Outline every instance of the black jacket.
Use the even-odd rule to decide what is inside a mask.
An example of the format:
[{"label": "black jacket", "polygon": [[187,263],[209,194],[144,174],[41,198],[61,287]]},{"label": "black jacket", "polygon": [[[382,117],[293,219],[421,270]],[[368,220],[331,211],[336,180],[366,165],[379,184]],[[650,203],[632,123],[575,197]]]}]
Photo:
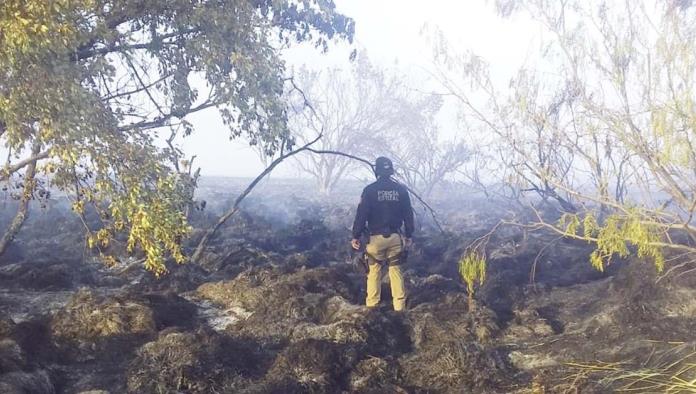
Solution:
[{"label": "black jacket", "polygon": [[366,225],[370,234],[386,234],[396,232],[404,225],[404,235],[410,239],[414,230],[414,217],[408,190],[402,185],[387,177],[380,177],[377,181],[364,188],[354,222],[352,232],[353,238],[359,238],[363,232]]}]

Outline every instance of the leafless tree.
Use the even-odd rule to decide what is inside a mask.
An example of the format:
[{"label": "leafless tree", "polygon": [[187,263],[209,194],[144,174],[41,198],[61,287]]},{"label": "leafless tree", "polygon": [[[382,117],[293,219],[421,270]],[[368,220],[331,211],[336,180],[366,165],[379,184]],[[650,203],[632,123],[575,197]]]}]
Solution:
[{"label": "leafless tree", "polygon": [[421,113],[415,114],[403,128],[399,130],[399,137],[393,139],[387,144],[389,153],[395,163],[397,174],[402,181],[425,198],[430,197],[434,189],[446,181],[447,177],[455,173],[469,159],[470,151],[463,139],[455,135],[450,138],[443,138],[444,133],[436,118],[442,107],[442,101],[440,97],[435,95],[425,95],[421,100],[420,107],[424,109]]},{"label": "leafless tree", "polygon": [[696,114],[696,9],[685,2],[626,2],[597,4],[576,0],[552,2],[541,0],[497,0],[502,15],[523,11],[546,30],[541,64],[526,65],[506,88],[492,83],[486,63],[471,54],[459,55],[447,53],[447,45],[436,46],[442,53],[435,74],[447,93],[456,99],[468,119],[489,131],[486,146],[495,148],[502,166],[500,174],[506,182],[557,201],[567,214],[560,223],[547,223],[541,214],[531,227],[549,229],[567,237],[595,242],[597,247],[590,260],[600,270],[616,254],[626,256],[631,251],[626,245],[634,245],[639,256],[652,258],[659,270],[670,260],[668,250],[695,264],[696,260],[696,229],[693,221],[696,210],[696,142],[694,131]]},{"label": "leafless tree", "polygon": [[[574,99],[568,88],[555,89],[556,93],[551,95],[546,94],[547,89],[529,71],[522,69],[510,84],[510,92],[506,95],[500,94],[496,89],[489,73],[487,62],[471,53],[456,57],[436,58],[438,69],[433,75],[446,90],[446,95],[455,99],[461,106],[462,116],[483,131],[477,149],[486,150],[491,159],[502,164],[496,168],[497,176],[520,191],[537,193],[544,201],[551,199],[557,202],[565,211],[575,211],[575,207],[567,193],[558,190],[553,179],[559,179],[569,182],[574,159],[573,150],[562,144],[569,126],[565,114],[568,110],[568,104]],[[439,44],[442,49],[447,44]]]},{"label": "leafless tree", "polygon": [[[360,55],[348,69],[334,69],[319,71],[304,69],[298,70],[293,78],[299,89],[291,93],[289,98],[292,108],[300,108],[289,114],[291,131],[300,144],[314,139],[323,129],[323,138],[317,142],[315,149],[337,151],[367,157],[373,157],[389,153],[387,147],[402,138],[400,131],[426,110],[419,99],[419,95],[409,89],[398,74],[374,67],[365,56]],[[307,155],[297,160],[299,168],[316,179],[320,192],[329,194],[355,163],[346,157],[338,155]],[[306,100],[312,104],[312,110],[308,111],[305,105]]]}]

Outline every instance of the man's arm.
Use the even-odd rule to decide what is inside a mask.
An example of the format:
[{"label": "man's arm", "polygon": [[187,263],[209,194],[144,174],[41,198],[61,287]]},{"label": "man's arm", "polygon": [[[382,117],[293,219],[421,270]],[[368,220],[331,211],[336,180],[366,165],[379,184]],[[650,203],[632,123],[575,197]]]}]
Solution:
[{"label": "man's arm", "polygon": [[352,229],[352,235],[353,239],[359,239],[363,232],[367,222],[368,212],[368,201],[367,194],[364,189],[361,196],[361,200],[358,206]]},{"label": "man's arm", "polygon": [[405,197],[403,200],[403,207],[402,205],[404,222],[405,233],[405,237],[410,239],[412,237],[414,230],[414,215],[409,195],[408,190],[404,190]]}]

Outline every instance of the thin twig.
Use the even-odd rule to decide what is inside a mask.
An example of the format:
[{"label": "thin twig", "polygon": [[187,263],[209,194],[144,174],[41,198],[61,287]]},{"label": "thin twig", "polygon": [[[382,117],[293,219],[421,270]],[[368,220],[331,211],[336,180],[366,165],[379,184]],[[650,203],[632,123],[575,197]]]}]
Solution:
[{"label": "thin twig", "polygon": [[559,236],[547,244],[539,251],[534,260],[532,266],[530,270],[530,275],[529,279],[530,285],[536,286],[535,279],[537,268],[538,263],[541,257],[547,249],[553,245],[560,240],[564,238],[563,236]]},{"label": "thin twig", "polygon": [[[684,262],[671,267],[663,274],[658,277],[655,281],[656,285],[657,284],[664,279],[670,275],[674,271],[687,266],[695,263],[696,261],[692,260],[691,260]],[[685,252],[683,255],[691,254],[693,252]],[[691,271],[691,269],[690,269],[685,272]],[[682,273],[681,272],[680,276],[684,274]]]}]

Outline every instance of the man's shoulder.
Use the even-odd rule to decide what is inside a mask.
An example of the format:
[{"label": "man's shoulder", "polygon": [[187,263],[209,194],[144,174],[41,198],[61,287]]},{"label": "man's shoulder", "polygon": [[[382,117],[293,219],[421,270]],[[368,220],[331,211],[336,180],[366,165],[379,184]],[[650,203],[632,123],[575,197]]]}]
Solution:
[{"label": "man's shoulder", "polygon": [[408,188],[404,185],[392,179],[385,181],[376,181],[364,187],[363,192],[367,192],[371,191],[387,189],[392,190],[397,190],[400,192],[408,192]]},{"label": "man's shoulder", "polygon": [[376,189],[377,185],[377,182],[372,182],[363,188],[363,192],[368,192]]},{"label": "man's shoulder", "polygon": [[405,191],[403,192],[408,192],[408,188],[403,184],[395,181],[394,182],[400,190]]},{"label": "man's shoulder", "polygon": [[401,193],[408,193],[408,188],[403,184],[394,180],[391,180],[392,186]]}]

